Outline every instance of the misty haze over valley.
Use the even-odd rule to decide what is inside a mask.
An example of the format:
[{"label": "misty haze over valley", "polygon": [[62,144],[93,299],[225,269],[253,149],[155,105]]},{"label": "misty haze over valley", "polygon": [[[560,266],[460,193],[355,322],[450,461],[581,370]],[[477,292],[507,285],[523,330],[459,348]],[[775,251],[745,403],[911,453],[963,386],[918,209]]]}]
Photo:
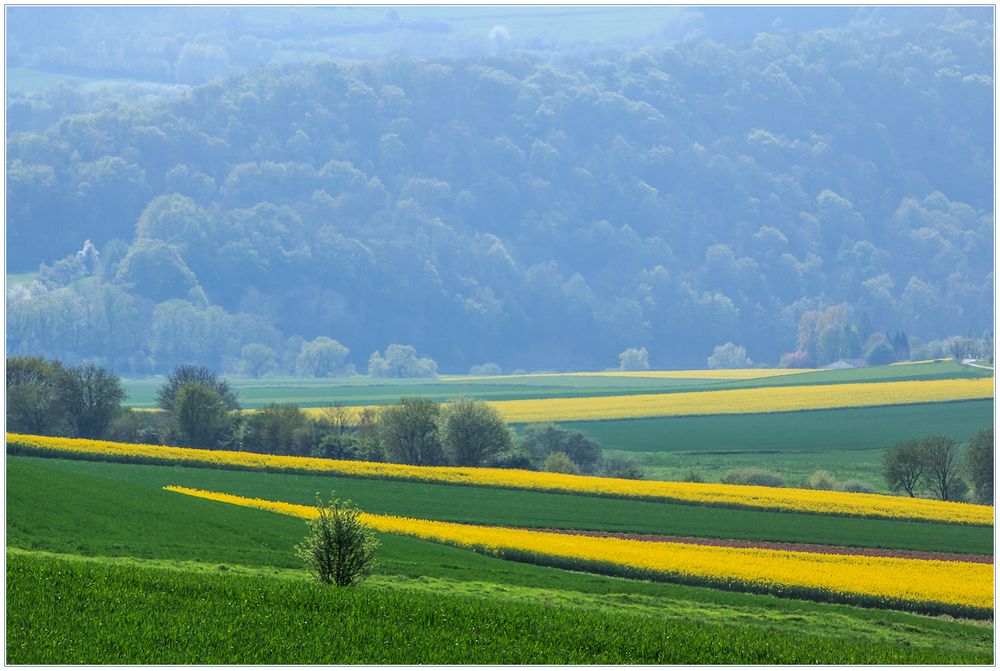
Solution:
[{"label": "misty haze over valley", "polygon": [[[652,368],[702,367],[720,344],[744,348],[743,363],[817,365],[891,351],[895,359],[945,356],[943,338],[962,334],[980,340],[993,322],[993,8],[778,8],[446,7],[261,7],[8,7],[7,176],[7,352],[94,361],[124,375],[148,375],[191,362],[229,373],[329,375],[368,371],[372,353],[399,343],[446,372],[615,368],[623,351],[645,349]],[[302,363],[307,348],[322,349],[333,363],[318,367]]]}]

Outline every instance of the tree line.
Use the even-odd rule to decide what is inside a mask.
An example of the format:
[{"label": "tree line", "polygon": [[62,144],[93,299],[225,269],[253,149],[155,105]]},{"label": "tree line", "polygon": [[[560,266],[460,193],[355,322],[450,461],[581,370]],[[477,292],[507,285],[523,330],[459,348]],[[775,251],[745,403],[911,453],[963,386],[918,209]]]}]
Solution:
[{"label": "tree line", "polygon": [[506,424],[499,412],[484,402],[463,398],[445,405],[425,398],[404,398],[392,405],[358,410],[338,405],[305,411],[294,404],[271,404],[251,412],[241,412],[238,397],[227,380],[204,366],[185,364],[173,369],[155,395],[159,413],[124,407],[125,394],[118,376],[91,363],[68,368],[57,361],[17,356],[7,358],[7,428],[12,432],[243,451],[271,454],[437,466],[441,465],[514,468],[637,479],[644,475],[636,460],[620,455],[604,455],[601,445],[583,432],[550,424],[526,425],[520,434]]}]

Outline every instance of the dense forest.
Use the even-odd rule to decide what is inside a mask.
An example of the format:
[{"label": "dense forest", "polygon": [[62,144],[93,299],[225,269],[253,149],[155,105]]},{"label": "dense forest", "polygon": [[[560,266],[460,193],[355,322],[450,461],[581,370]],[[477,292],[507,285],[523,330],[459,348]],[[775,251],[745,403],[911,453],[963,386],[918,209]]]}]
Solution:
[{"label": "dense forest", "polygon": [[[508,45],[465,56],[404,55],[278,63],[267,49],[238,57],[242,26],[230,13],[217,44],[208,40],[185,61],[176,41],[146,42],[152,63],[161,47],[188,80],[165,68],[157,81],[187,84],[168,93],[124,95],[99,105],[85,88],[64,86],[7,94],[7,273],[7,325],[7,352],[97,362],[123,374],[150,374],[190,362],[232,372],[343,373],[383,364],[371,354],[397,342],[453,373],[492,361],[504,370],[612,368],[626,348],[644,348],[653,367],[703,366],[719,344],[734,342],[759,364],[777,365],[784,353],[799,352],[795,362],[821,365],[838,356],[862,356],[879,339],[906,332],[906,350],[954,334],[982,335],[993,323],[993,9],[979,8],[887,11],[841,25],[718,37],[694,33],[632,48],[592,47],[553,53]],[[19,49],[25,65],[51,62],[61,51]],[[845,341],[820,354],[825,329]],[[90,69],[113,68],[115,49]],[[494,48],[507,38],[493,31]]]}]

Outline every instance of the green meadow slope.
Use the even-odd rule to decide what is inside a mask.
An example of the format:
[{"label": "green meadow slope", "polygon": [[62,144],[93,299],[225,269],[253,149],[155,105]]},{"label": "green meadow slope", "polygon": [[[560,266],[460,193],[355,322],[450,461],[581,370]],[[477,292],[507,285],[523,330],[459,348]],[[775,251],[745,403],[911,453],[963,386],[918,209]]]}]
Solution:
[{"label": "green meadow slope", "polygon": [[[92,554],[112,554],[105,545],[119,543],[114,531],[82,537],[77,529],[103,523],[121,525],[132,519],[138,530],[152,525],[158,544],[168,532],[186,537],[187,514],[172,520],[153,513],[156,509],[180,507],[193,515],[203,507],[172,502],[182,496],[161,490],[168,484],[308,505],[313,503],[317,493],[326,498],[331,490],[373,513],[493,525],[613,531],[668,535],[780,541],[983,554],[992,553],[992,528],[926,522],[865,519],[815,514],[770,512],[461,485],[209,469],[77,461],[31,457],[8,457],[8,501],[30,500],[39,514],[7,526],[13,539],[23,532],[18,525],[28,525],[25,537],[39,538],[35,524],[92,547]],[[125,554],[152,556],[141,546]],[[60,552],[60,545],[44,545],[37,548]],[[91,521],[95,505],[99,509],[98,522]],[[49,493],[39,501],[38,488]],[[105,492],[100,498],[93,497],[93,492]],[[148,508],[148,520],[140,513]]]},{"label": "green meadow slope", "polygon": [[[484,521],[513,506],[504,524],[529,514],[529,503],[517,510],[515,498],[502,498],[491,506],[469,494],[478,488],[451,486],[455,499],[420,484],[400,491],[402,483],[11,457],[7,464],[8,500],[8,663],[421,663],[986,663],[992,659],[992,628],[900,613],[593,575],[507,561],[416,539],[382,534],[378,574],[363,588],[336,594],[305,581],[291,548],[306,530],[300,519],[163,492],[162,483],[173,482],[303,502],[332,486],[377,513],[409,509],[412,515],[445,518],[451,506],[471,521]],[[560,521],[582,523],[595,509],[585,507],[592,497],[567,497]],[[561,496],[494,490],[495,494],[532,495],[536,515]],[[693,511],[740,512],[684,506],[660,511],[665,519]],[[614,511],[621,520],[639,508]],[[935,536],[927,524],[917,536]]]}]

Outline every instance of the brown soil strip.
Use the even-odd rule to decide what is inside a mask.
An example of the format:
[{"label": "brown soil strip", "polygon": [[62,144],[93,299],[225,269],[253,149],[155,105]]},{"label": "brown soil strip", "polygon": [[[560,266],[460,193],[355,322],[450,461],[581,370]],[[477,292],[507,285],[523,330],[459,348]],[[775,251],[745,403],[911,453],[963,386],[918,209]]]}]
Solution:
[{"label": "brown soil strip", "polygon": [[532,529],[550,533],[615,538],[653,542],[678,543],[737,548],[757,548],[825,554],[832,554],[966,562],[994,564],[993,555],[962,554],[954,553],[873,548],[750,540],[740,540],[654,535],[643,534],[559,529]]}]

